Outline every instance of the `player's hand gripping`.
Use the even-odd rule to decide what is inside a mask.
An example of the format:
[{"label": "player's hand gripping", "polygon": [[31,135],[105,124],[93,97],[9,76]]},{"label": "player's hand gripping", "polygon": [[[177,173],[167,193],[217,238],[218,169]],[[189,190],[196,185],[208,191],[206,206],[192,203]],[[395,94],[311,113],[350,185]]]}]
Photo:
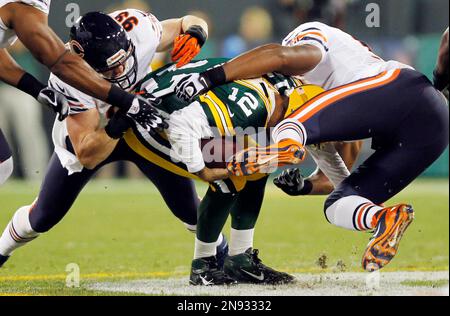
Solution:
[{"label": "player's hand gripping", "polygon": [[174,42],[174,47],[171,56],[173,62],[177,62],[176,67],[180,68],[184,66],[190,62],[200,51],[207,39],[207,35],[205,31],[201,26],[195,25],[189,28],[185,33],[180,35],[176,38]]},{"label": "player's hand gripping", "polygon": [[182,79],[177,85],[175,89],[176,96],[180,99],[185,101],[190,102],[197,96],[205,93],[210,90],[213,85],[212,84],[208,77],[203,74],[199,73],[194,73]]},{"label": "player's hand gripping", "polygon": [[225,72],[223,66],[219,66],[200,73],[193,73],[180,80],[177,84],[175,88],[176,96],[180,99],[185,101],[190,102],[197,96],[205,93],[213,88],[221,85],[227,83]]},{"label": "player's hand gripping", "polygon": [[42,89],[39,94],[37,100],[44,105],[45,105],[52,109],[56,113],[58,114],[58,120],[63,121],[69,114],[70,109],[68,100],[65,95],[50,87],[45,87],[47,88]]},{"label": "player's hand gripping", "polygon": [[299,169],[295,168],[296,169],[288,169],[283,171],[279,176],[274,179],[273,183],[285,193],[291,196],[297,196],[301,195],[302,190],[305,186],[305,182],[303,177]]},{"label": "player's hand gripping", "polygon": [[168,128],[168,124],[160,115],[154,105],[157,105],[160,100],[149,95],[147,99],[140,96],[136,96],[126,114],[130,118],[149,132],[154,131],[160,131]]}]

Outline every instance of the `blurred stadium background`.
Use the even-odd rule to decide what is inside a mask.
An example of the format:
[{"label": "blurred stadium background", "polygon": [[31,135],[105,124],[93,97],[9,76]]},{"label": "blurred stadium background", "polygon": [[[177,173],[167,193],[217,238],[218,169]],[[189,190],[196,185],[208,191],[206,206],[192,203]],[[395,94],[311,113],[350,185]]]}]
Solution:
[{"label": "blurred stadium background", "polygon": [[[210,38],[200,57],[233,57],[249,49],[268,42],[279,42],[293,29],[301,23],[313,20],[320,20],[348,31],[370,45],[381,56],[386,59],[396,59],[411,65],[431,77],[442,32],[448,25],[449,0],[380,0],[374,1],[352,0],[249,0],[242,1],[228,0],[139,0],[119,1],[101,0],[91,1],[85,0],[79,1],[60,0],[52,2],[50,24],[63,40],[68,40],[70,22],[73,21],[73,3],[79,4],[80,14],[95,10],[106,11],[132,7],[150,11],[161,20],[181,16],[191,12],[207,19],[210,25]],[[0,124],[15,151],[15,177],[21,179],[40,180],[45,170],[48,158],[53,148],[50,135],[52,123],[54,118],[50,112],[43,110],[25,95],[18,96],[17,91],[0,83]],[[48,79],[48,72],[34,61],[19,43],[13,49],[14,55],[23,67],[43,80]],[[98,177],[141,177],[133,167],[126,164],[117,164],[103,171]],[[449,155],[448,150],[423,176],[447,178],[449,169],[448,163]],[[377,3],[381,10],[381,28],[368,28],[365,23],[367,5],[373,2]],[[166,56],[157,56],[154,67],[162,66],[168,60]],[[24,118],[16,113],[16,109],[26,107],[28,115]],[[314,167],[310,160],[304,167],[308,171]],[[365,146],[363,159],[370,153],[369,146]],[[42,118],[36,122],[36,116]]]}]

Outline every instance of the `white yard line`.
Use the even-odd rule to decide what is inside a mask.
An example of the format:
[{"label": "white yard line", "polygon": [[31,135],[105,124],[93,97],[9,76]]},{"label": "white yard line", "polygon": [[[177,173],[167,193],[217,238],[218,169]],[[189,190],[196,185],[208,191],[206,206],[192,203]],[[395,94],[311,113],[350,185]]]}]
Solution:
[{"label": "white yard line", "polygon": [[449,271],[443,271],[439,272],[388,272],[376,274],[358,273],[349,273],[297,274],[297,283],[287,286],[269,286],[241,285],[226,287],[200,287],[188,286],[188,278],[154,279],[113,282],[101,282],[89,284],[88,289],[92,290],[122,293],[134,293],[139,294],[162,295],[199,296],[209,295],[218,296],[320,296],[324,295],[331,296],[350,296],[371,295],[392,296],[403,295],[410,296],[449,295],[448,285],[442,287],[422,286],[412,286],[403,282],[440,281],[449,281]]}]

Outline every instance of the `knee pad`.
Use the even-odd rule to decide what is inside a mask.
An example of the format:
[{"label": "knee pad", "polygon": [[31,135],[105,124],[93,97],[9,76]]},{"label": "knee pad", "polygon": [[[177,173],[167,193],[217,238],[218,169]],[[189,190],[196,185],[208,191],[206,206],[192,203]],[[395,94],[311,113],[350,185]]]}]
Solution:
[{"label": "knee pad", "polygon": [[0,185],[4,184],[11,175],[12,175],[14,167],[13,162],[13,158],[11,157],[5,161],[0,163]]}]

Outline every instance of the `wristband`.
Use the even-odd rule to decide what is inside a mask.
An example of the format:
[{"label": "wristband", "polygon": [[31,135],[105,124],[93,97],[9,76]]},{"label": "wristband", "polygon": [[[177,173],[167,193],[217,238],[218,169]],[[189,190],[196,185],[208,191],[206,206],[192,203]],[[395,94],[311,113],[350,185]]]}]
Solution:
[{"label": "wristband", "polygon": [[46,86],[29,73],[25,73],[22,77],[17,85],[17,88],[22,91],[32,96],[36,99],[37,99],[40,93]]},{"label": "wristband", "polygon": [[128,112],[135,98],[135,96],[123,90],[117,86],[116,85],[112,85],[107,98],[107,103],[112,105],[123,110],[123,111]]},{"label": "wristband", "polygon": [[216,87],[224,84],[227,82],[226,77],[226,75],[223,66],[219,66],[206,71],[207,72],[202,73],[202,75],[208,79],[212,86],[212,87]]},{"label": "wristband", "polygon": [[197,39],[199,46],[202,47],[205,43],[208,37],[207,33],[206,32],[201,26],[197,25],[194,25],[190,27],[183,33],[188,34]]},{"label": "wristband", "polygon": [[308,195],[312,192],[313,188],[313,185],[311,181],[309,180],[304,180],[304,185],[302,189],[302,190],[299,191],[299,195]]}]

